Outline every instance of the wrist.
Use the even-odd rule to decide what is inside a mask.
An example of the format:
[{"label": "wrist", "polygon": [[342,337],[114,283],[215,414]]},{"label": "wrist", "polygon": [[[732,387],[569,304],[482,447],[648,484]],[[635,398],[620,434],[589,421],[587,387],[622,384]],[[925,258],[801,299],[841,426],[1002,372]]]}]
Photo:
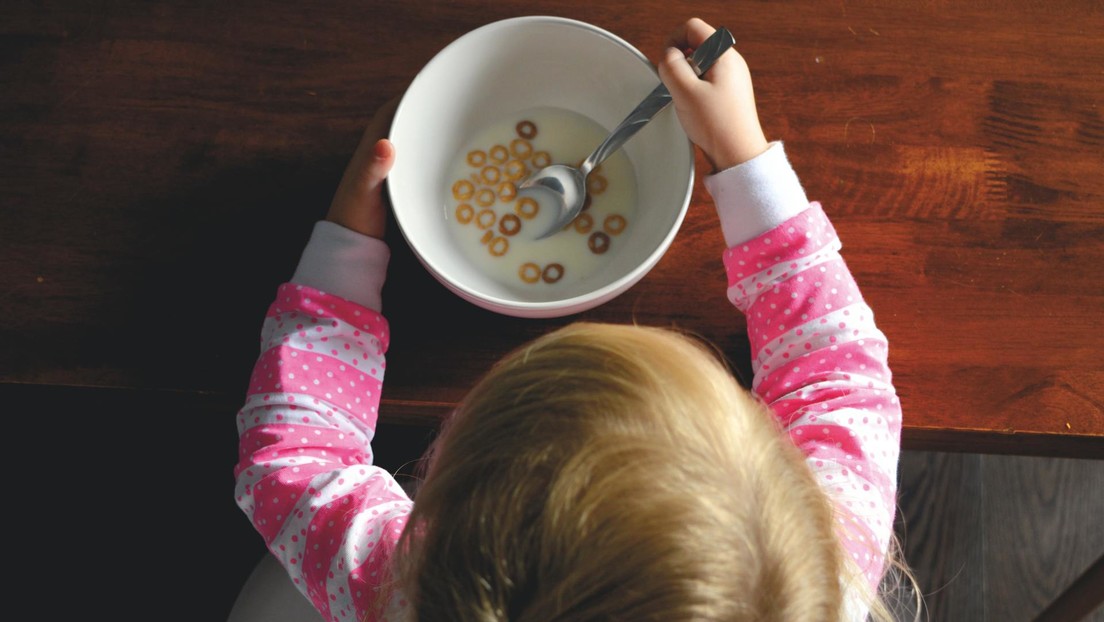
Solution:
[{"label": "wrist", "polygon": [[386,228],[386,219],[385,215],[376,211],[361,210],[350,213],[346,210],[330,210],[325,220],[355,232],[372,238],[383,239]]},{"label": "wrist", "polygon": [[715,171],[721,171],[745,163],[766,152],[770,146],[761,129],[750,132],[742,132],[738,140],[720,146],[711,154],[706,154],[707,158],[713,166]]}]

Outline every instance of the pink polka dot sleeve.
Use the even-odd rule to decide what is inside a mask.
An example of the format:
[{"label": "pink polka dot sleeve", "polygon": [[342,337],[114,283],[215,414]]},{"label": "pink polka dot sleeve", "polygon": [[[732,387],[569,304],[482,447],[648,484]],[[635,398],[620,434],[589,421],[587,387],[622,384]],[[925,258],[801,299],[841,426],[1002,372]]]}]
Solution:
[{"label": "pink polka dot sleeve", "polygon": [[875,589],[882,574],[886,547],[892,534],[902,411],[891,380],[886,342],[840,253],[841,243],[819,203],[812,203],[809,208],[760,236],[726,249],[723,259],[728,276],[728,297],[746,315],[753,356],[753,388],[770,406],[792,441],[803,451],[818,480],[837,508],[838,531],[847,552]]},{"label": "pink polka dot sleeve", "polygon": [[371,605],[387,575],[388,562],[411,508],[411,501],[388,472],[372,464],[372,448],[389,336],[387,322],[378,312],[304,285],[284,284],[267,313],[262,330],[261,352],[252,373],[244,407],[238,412],[239,462],[234,469],[236,500],[299,589],[327,620],[362,620],[370,613]]}]

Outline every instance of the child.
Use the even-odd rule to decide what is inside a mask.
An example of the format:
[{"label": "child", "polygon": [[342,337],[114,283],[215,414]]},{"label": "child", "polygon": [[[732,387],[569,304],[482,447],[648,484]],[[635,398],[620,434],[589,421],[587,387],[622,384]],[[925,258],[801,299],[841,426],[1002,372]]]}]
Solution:
[{"label": "child", "polygon": [[577,323],[543,336],[502,359],[465,398],[437,439],[415,504],[388,473],[372,465],[371,449],[389,339],[380,296],[388,258],[381,186],[396,157],[395,146],[380,137],[388,110],[369,127],[339,186],[326,221],[318,223],[291,282],[282,286],[265,319],[259,357],[238,420],[241,459],[235,470],[237,500],[295,584],[327,620],[834,620],[890,617],[876,590],[890,563],[901,414],[887,364],[887,344],[838,251],[840,243],[820,204],[809,202],[779,143],[767,143],[758,122],[748,67],[735,49],[725,53],[704,80],[697,78],[683,57],[714,30],[695,18],[677,29],[658,71],[672,93],[679,121],[715,170],[704,182],[714,200],[727,247],[723,255],[730,301],[745,314],[754,357],[753,396],[739,386],[717,355],[695,339],[661,328]]}]

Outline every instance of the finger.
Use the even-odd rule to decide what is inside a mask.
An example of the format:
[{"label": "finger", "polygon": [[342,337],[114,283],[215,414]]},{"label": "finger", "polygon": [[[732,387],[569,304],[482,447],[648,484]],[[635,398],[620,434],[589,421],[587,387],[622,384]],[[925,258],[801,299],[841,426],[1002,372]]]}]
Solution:
[{"label": "finger", "polygon": [[380,193],[380,186],[390,171],[395,161],[395,149],[393,144],[385,138],[380,138],[371,143],[369,148],[350,164],[346,172],[353,199],[359,201],[369,200]]},{"label": "finger", "polygon": [[383,194],[383,185],[395,161],[395,147],[389,140],[382,138],[371,144],[371,149],[361,151],[363,157],[356,163],[351,163],[338,187],[327,215],[327,219],[359,233],[382,239],[386,229],[387,214]]},{"label": "finger", "polygon": [[669,37],[667,43],[670,46],[675,47],[681,50],[694,49],[700,46],[708,37],[714,33],[716,29],[704,21],[699,18],[695,17],[682,24],[673,31]]},{"label": "finger", "polygon": [[386,230],[387,214],[383,190],[384,183],[395,161],[395,149],[393,144],[385,138],[377,141],[373,147],[372,160],[368,168],[366,194],[363,199],[365,205],[359,206],[356,212],[359,222],[358,230],[367,235],[378,238],[382,238]]},{"label": "finger", "polygon": [[676,99],[682,99],[691,91],[700,87],[701,81],[681,51],[671,46],[666,50],[663,58],[657,67],[661,80]]},{"label": "finger", "polygon": [[367,126],[365,130],[364,136],[374,142],[375,140],[386,137],[401,99],[401,97],[396,96],[383,104],[377,111]]},{"label": "finger", "polygon": [[387,138],[381,138],[375,142],[372,153],[373,157],[368,169],[368,177],[371,184],[376,185],[382,182],[386,178],[395,162],[395,147]]},{"label": "finger", "polygon": [[346,170],[362,170],[369,165],[370,155],[379,139],[386,137],[398,105],[400,98],[396,97],[390,100],[380,107],[365,128],[360,141]]}]

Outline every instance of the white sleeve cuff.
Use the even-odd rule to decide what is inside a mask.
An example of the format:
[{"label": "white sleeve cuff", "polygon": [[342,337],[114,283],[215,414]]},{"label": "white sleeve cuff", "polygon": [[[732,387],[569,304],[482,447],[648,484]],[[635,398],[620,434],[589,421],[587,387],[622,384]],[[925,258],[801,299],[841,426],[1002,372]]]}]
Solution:
[{"label": "white sleeve cuff", "polygon": [[304,250],[291,282],[311,287],[341,297],[379,312],[382,311],[381,291],[384,283],[390,254],[388,246],[382,240],[363,235],[329,221],[319,221],[315,225],[310,239]]},{"label": "white sleeve cuff", "polygon": [[767,232],[808,208],[809,202],[797,176],[785,155],[781,141],[771,142],[767,151],[748,161],[706,177],[704,183],[714,201],[720,220],[726,244],[730,247],[747,241]]}]

